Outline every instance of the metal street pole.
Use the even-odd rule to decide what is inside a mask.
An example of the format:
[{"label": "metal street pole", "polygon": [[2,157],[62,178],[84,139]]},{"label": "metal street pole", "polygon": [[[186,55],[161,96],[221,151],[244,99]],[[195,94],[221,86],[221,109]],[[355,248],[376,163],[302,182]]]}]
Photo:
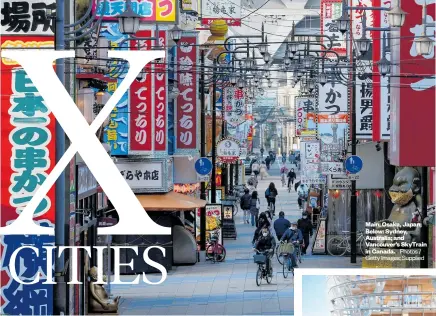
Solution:
[{"label": "metal street pole", "polygon": [[[200,101],[201,111],[201,145],[200,149],[201,153],[201,157],[206,157],[206,130],[205,107],[205,76],[204,72],[205,60],[205,52],[202,48],[200,51],[201,67],[200,81],[201,97]],[[205,208],[201,208],[200,215],[200,249],[205,251],[206,245],[206,217]],[[201,186],[200,199],[207,200],[206,191],[206,183],[201,181]]]},{"label": "metal street pole", "polygon": [[217,62],[215,58],[213,62],[212,77],[212,134],[212,163],[211,196],[211,203],[216,203],[216,80],[215,75]]},{"label": "metal street pole", "polygon": [[[428,202],[428,195],[429,191],[428,188],[428,167],[422,167],[422,198],[421,223],[428,216],[427,212]],[[420,261],[420,268],[429,268],[428,263],[428,248],[424,247],[421,250],[421,255],[425,259]],[[427,230],[425,225],[421,230],[421,242],[422,242],[428,245],[429,240],[428,231],[428,227]]]},{"label": "metal street pole", "polygon": [[[55,268],[54,303],[53,310],[55,315],[66,314],[66,285],[63,274],[64,270],[64,252],[59,257],[59,251],[60,247],[65,246],[65,227],[66,223],[65,214],[65,171],[63,171],[55,183],[55,244],[56,248],[55,255]],[[64,28],[65,26],[65,12],[64,14],[65,5],[64,0],[56,0],[56,16],[55,39],[55,50],[64,50],[65,46]],[[65,152],[65,133],[57,120],[55,126],[55,143],[56,147],[55,156],[56,164],[61,159]],[[65,82],[65,65],[63,59],[56,59],[56,73],[63,86]]]},{"label": "metal street pole", "polygon": [[[351,225],[350,229],[351,239],[351,263],[357,263],[357,237],[356,233],[357,229],[357,207],[356,184],[356,180],[351,180]],[[351,143],[351,147],[352,155],[356,155],[356,84],[356,59],[352,53],[352,96],[351,108],[352,124]],[[351,52],[354,53],[353,47]]]}]

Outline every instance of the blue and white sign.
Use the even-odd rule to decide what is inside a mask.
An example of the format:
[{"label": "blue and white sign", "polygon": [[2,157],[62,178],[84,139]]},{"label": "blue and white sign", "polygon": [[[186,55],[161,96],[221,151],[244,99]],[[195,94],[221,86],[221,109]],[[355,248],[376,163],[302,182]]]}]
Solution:
[{"label": "blue and white sign", "polygon": [[345,167],[348,172],[352,174],[356,174],[356,173],[360,172],[363,166],[363,162],[361,158],[358,156],[353,155],[353,156],[348,157],[345,163]]},{"label": "blue and white sign", "polygon": [[212,164],[210,160],[207,158],[199,158],[196,162],[195,164],[195,168],[196,172],[200,175],[207,175],[211,172],[212,168]]}]

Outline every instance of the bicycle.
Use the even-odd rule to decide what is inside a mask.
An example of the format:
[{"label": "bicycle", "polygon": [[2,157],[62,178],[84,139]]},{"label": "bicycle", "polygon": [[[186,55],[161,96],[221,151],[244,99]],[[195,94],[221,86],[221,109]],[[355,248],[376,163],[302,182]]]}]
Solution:
[{"label": "bicycle", "polygon": [[226,250],[223,245],[222,245],[218,242],[219,238],[219,232],[217,232],[211,236],[210,243],[208,247],[206,249],[206,257],[208,260],[212,260],[213,263],[217,262],[221,262],[225,260],[226,254]]},{"label": "bicycle", "polygon": [[[332,238],[328,241],[327,248],[328,253],[333,256],[343,256],[347,252],[351,252],[351,243],[350,245],[351,235],[345,236],[336,236]],[[365,253],[365,248],[366,244],[365,239],[363,232],[357,232],[357,239],[356,243],[360,243],[359,248],[362,255],[366,254]],[[350,233],[349,231],[343,231],[344,235]]]},{"label": "bicycle", "polygon": [[288,277],[290,271],[292,271],[293,276],[294,274],[294,269],[292,266],[291,255],[294,251],[295,250],[293,244],[283,243],[279,245],[278,251],[282,252],[281,253],[280,256],[283,257],[282,271],[284,278]]},{"label": "bicycle", "polygon": [[285,187],[286,185],[286,183],[285,174],[283,174],[281,175],[282,187]]},{"label": "bicycle", "polygon": [[257,286],[261,286],[262,279],[265,279],[269,285],[272,281],[272,277],[273,273],[272,262],[270,261],[269,270],[268,272],[266,269],[266,260],[270,260],[268,257],[270,250],[261,252],[257,250],[256,249],[256,253],[253,257],[255,263],[258,264],[258,269],[256,275],[256,282]]},{"label": "bicycle", "polygon": [[[283,244],[282,242],[277,245],[276,250],[276,257],[278,262],[283,266],[284,262],[283,254],[289,252],[287,253],[292,253],[297,250],[296,256],[299,263],[302,263],[302,245],[299,243],[297,243],[297,247],[296,248],[294,244],[285,242]],[[289,249],[289,247],[292,247],[292,250]]]},{"label": "bicycle", "polygon": [[[233,201],[234,205],[233,217],[234,215],[235,217],[239,210],[240,201],[241,197],[241,194],[239,190],[239,187],[234,187],[236,188],[232,191],[230,193],[227,199],[228,200]],[[243,189],[243,186],[239,186],[242,187]]]},{"label": "bicycle", "polygon": [[296,258],[297,260],[301,265],[302,261],[302,247],[303,245],[299,243],[297,243],[297,246],[295,248],[296,254]]}]

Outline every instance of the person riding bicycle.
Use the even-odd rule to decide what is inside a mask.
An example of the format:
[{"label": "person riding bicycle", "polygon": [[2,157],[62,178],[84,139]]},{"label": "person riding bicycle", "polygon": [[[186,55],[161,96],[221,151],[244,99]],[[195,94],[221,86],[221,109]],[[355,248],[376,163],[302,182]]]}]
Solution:
[{"label": "person riding bicycle", "polygon": [[297,190],[298,198],[298,204],[301,210],[303,207],[303,202],[307,201],[308,193],[309,189],[307,185],[306,184],[303,184],[299,185]]},{"label": "person riding bicycle", "polygon": [[270,272],[271,274],[270,267],[271,266],[272,266],[271,258],[274,254],[274,250],[276,247],[276,243],[275,239],[270,233],[269,229],[265,227],[263,228],[262,228],[260,236],[256,243],[255,242],[254,250],[258,252],[267,252],[266,271]]},{"label": "person riding bicycle", "polygon": [[286,231],[280,239],[280,242],[290,242],[295,246],[294,251],[291,255],[292,268],[293,267],[298,267],[296,257],[296,249],[297,244],[302,244],[303,242],[303,236],[301,232],[297,227],[297,223],[292,221],[291,226],[287,231],[286,229]]},{"label": "person riding bicycle", "polygon": [[309,212],[305,211],[302,214],[302,218],[297,221],[297,226],[298,228],[302,233],[304,241],[304,246],[302,250],[302,254],[305,255],[308,247],[310,238],[313,234],[313,227],[312,222],[308,217],[308,213]]},{"label": "person riding bicycle", "polygon": [[279,241],[283,235],[291,225],[290,221],[288,220],[284,217],[285,215],[283,211],[280,211],[279,216],[279,217],[274,223],[274,230]]},{"label": "person riding bicycle", "polygon": [[278,192],[273,182],[272,181],[267,189],[266,188],[265,195],[266,200],[267,198],[268,205],[272,210],[273,217],[275,214],[275,206],[276,198],[278,194]]},{"label": "person riding bicycle", "polygon": [[245,194],[241,197],[240,202],[240,206],[243,211],[243,223],[246,224],[244,223],[248,224],[249,222],[249,213],[251,205],[251,196],[250,192],[248,188],[245,188],[244,191]]},{"label": "person riding bicycle", "polygon": [[290,168],[292,169],[290,170],[287,176],[288,178],[288,187],[290,187],[291,183],[293,186],[294,182],[295,178],[296,180],[296,174],[294,170],[294,168]]}]

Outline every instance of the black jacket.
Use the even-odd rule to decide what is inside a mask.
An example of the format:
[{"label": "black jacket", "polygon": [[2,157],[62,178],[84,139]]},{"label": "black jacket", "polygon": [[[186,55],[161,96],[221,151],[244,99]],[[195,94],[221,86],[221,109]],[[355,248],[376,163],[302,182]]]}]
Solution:
[{"label": "black jacket", "polygon": [[274,229],[277,235],[280,236],[284,234],[285,232],[291,225],[290,221],[284,218],[285,217],[279,217],[274,223]]},{"label": "black jacket", "polygon": [[[268,188],[267,189],[265,192],[265,198],[276,198],[276,197],[278,194],[278,192],[276,188],[272,189],[272,190]],[[269,193],[269,195],[266,194]]]},{"label": "black jacket", "polygon": [[249,210],[251,205],[251,196],[248,192],[241,197],[240,203],[241,209],[245,210]]},{"label": "black jacket", "polygon": [[270,249],[274,250],[276,246],[275,238],[270,235],[266,237],[261,236],[256,243],[255,248],[257,250],[261,252],[263,251],[270,250]]},{"label": "black jacket", "polygon": [[288,175],[287,176],[288,178],[292,178],[295,179],[296,177],[296,173],[292,171],[289,171]]},{"label": "black jacket", "polygon": [[297,225],[298,229],[300,229],[303,235],[308,235],[312,236],[313,232],[313,226],[311,220],[308,218],[304,219],[302,218],[298,220]]}]

